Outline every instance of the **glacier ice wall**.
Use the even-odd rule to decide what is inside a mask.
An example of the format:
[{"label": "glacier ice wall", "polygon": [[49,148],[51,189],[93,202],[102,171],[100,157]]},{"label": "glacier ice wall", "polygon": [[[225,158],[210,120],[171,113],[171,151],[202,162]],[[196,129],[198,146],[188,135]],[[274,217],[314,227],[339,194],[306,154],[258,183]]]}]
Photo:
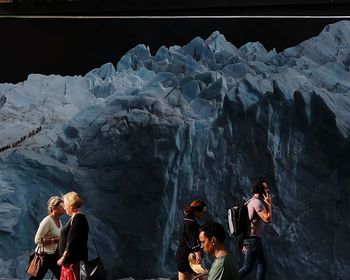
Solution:
[{"label": "glacier ice wall", "polygon": [[[206,199],[209,206],[209,218],[225,223],[226,210],[237,199],[249,195],[251,182],[261,175],[270,181],[274,207],[274,222],[266,228],[264,240],[269,266],[269,279],[345,279],[350,272],[349,260],[350,252],[346,237],[350,224],[348,213],[350,188],[349,174],[350,82],[350,21],[342,21],[325,27],[318,36],[278,53],[274,50],[268,51],[258,41],[237,48],[216,31],[208,39],[195,38],[185,46],[161,47],[154,56],[146,46],[138,45],[123,56],[116,65],[109,63],[82,76],[67,77],[32,74],[21,84],[0,84],[0,277],[23,277],[28,255],[34,247],[33,240],[38,223],[45,215],[45,204],[49,196],[75,190],[81,193],[86,202],[83,210],[88,216],[92,233],[111,278],[134,276],[138,278],[170,276],[176,271],[174,260],[183,205],[196,198]],[[233,239],[228,243],[239,264],[242,260]],[[43,128],[33,135],[38,126]]]}]

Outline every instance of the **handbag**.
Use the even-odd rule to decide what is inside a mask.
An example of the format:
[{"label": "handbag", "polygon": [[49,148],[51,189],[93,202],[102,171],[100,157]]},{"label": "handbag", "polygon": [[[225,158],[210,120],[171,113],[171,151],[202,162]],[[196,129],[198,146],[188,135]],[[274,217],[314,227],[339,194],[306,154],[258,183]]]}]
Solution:
[{"label": "handbag", "polygon": [[80,261],[79,266],[80,276],[80,280],[106,280],[107,276],[106,272],[99,254],[94,240],[91,235],[90,230],[89,232],[92,240],[97,254],[97,257],[91,260],[85,261]]},{"label": "handbag", "polygon": [[43,265],[44,261],[44,246],[42,246],[41,252],[37,253],[38,252],[34,252],[29,258],[28,266],[27,266],[26,270],[27,274],[28,274],[34,277],[37,277],[38,273],[39,273],[40,269]]},{"label": "handbag", "polygon": [[104,268],[100,257],[99,256],[94,259],[87,261],[80,261],[80,280],[105,280],[106,278],[106,272]]}]

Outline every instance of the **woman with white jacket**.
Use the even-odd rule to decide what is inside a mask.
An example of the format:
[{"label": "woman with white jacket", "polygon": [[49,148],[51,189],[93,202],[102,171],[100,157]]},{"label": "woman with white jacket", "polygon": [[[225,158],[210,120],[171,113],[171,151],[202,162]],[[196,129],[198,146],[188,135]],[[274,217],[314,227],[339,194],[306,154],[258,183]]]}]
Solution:
[{"label": "woman with white jacket", "polygon": [[37,245],[35,252],[38,253],[44,253],[44,261],[36,277],[31,276],[28,280],[42,280],[45,276],[48,270],[51,270],[57,279],[60,279],[60,274],[61,268],[57,264],[58,255],[57,254],[57,250],[62,224],[60,218],[65,212],[63,205],[63,199],[58,196],[54,196],[49,199],[47,203],[48,207],[48,215],[41,221],[35,236],[34,240]]}]

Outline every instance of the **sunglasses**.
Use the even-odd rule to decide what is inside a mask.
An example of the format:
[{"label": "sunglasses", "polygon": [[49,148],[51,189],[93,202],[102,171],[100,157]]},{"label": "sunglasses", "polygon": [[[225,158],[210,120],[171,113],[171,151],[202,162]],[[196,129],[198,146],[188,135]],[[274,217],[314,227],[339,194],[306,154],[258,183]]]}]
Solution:
[{"label": "sunglasses", "polygon": [[60,204],[54,205],[54,207],[64,208],[63,204],[61,202]]}]

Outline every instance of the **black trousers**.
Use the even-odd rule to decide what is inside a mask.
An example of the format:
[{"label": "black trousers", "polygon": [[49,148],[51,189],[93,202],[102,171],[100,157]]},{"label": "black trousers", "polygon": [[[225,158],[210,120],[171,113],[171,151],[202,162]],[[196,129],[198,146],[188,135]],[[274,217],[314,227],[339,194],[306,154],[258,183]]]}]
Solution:
[{"label": "black trousers", "polygon": [[52,270],[51,271],[58,280],[60,279],[61,269],[61,267],[57,265],[57,255],[55,254],[49,255],[51,254],[45,254],[44,257],[43,265],[40,269],[38,274],[37,277],[30,276],[29,280],[42,280],[45,276],[48,270]]}]

